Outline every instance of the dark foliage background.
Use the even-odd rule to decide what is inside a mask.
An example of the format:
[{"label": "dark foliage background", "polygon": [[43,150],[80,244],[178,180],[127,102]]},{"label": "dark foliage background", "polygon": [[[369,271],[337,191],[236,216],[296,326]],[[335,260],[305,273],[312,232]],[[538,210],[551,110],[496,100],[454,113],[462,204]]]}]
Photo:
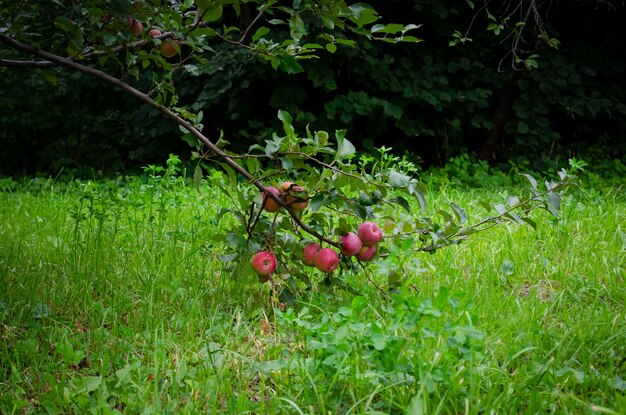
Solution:
[{"label": "dark foliage background", "polygon": [[[443,164],[451,157],[467,151],[497,162],[562,158],[572,156],[626,163],[626,109],[624,5],[569,0],[555,3],[546,8],[543,22],[549,33],[561,43],[555,49],[527,34],[519,45],[518,57],[526,59],[526,66],[513,60],[511,37],[506,30],[497,35],[485,10],[471,9],[466,1],[407,1],[393,0],[374,5],[387,22],[424,24],[414,34],[425,41],[417,44],[390,44],[359,39],[355,47],[340,46],[335,53],[321,53],[319,59],[302,61],[305,72],[291,75],[279,72],[241,48],[216,43],[215,54],[208,66],[189,65],[176,75],[181,103],[204,113],[205,132],[216,139],[221,129],[236,150],[243,150],[279,129],[275,114],[279,108],[290,112],[299,127],[325,130],[348,129],[348,138],[364,150],[383,145],[422,159],[425,165]],[[0,175],[71,173],[77,175],[109,174],[125,171],[138,171],[149,163],[162,163],[169,153],[189,154],[189,147],[179,138],[180,132],[157,112],[91,78],[61,69],[21,70],[0,67]],[[488,10],[499,19],[506,15],[505,1]],[[456,31],[473,39],[450,47]],[[143,74],[146,85],[152,74]]]}]

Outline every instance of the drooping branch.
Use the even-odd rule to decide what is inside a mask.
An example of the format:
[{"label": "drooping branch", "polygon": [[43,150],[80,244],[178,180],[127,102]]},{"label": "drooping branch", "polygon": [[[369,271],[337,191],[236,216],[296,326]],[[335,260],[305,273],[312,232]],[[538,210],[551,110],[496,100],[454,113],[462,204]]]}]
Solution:
[{"label": "drooping branch", "polygon": [[91,76],[99,78],[119,88],[125,92],[135,97],[164,114],[168,118],[189,131],[222,161],[236,172],[240,174],[261,191],[273,199],[289,213],[302,230],[332,246],[340,247],[339,243],[323,236],[303,222],[297,212],[285,201],[271,192],[245,169],[225,153],[205,136],[193,125],[181,117],[169,108],[159,104],[148,95],[118,79],[104,72],[77,62],[70,58],[66,58],[38,49],[14,39],[4,34],[0,34],[0,42],[16,50],[44,59],[49,62],[66,67]]},{"label": "drooping branch", "polygon": [[457,244],[469,237],[470,233],[475,233],[482,232],[487,230],[501,222],[503,218],[511,216],[514,211],[519,210],[521,215],[526,215],[531,211],[545,204],[544,200],[550,193],[555,194],[557,190],[563,188],[571,183],[570,179],[562,178],[562,181],[556,184],[552,187],[543,192],[535,194],[527,200],[521,201],[498,213],[498,215],[486,218],[475,224],[458,230],[447,238],[445,242],[432,244],[418,248],[415,251],[432,252],[451,244]]}]

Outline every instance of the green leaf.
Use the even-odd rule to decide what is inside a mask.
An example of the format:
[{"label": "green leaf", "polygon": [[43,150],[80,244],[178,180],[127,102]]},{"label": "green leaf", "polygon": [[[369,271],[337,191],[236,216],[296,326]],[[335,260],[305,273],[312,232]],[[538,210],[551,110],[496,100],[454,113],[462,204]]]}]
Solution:
[{"label": "green leaf", "polygon": [[423,398],[421,392],[412,398],[408,406],[406,411],[406,415],[422,415],[426,414],[426,404]]},{"label": "green leaf", "polygon": [[553,215],[553,216],[557,217],[560,209],[560,198],[558,194],[551,192],[546,194],[546,199],[549,205],[548,204],[548,209]]},{"label": "green leaf", "polygon": [[360,192],[358,199],[359,203],[363,206],[372,206],[374,203],[374,201],[371,196],[366,193],[362,192]]},{"label": "green leaf", "polygon": [[354,297],[351,304],[351,308],[356,311],[358,311],[362,310],[368,305],[368,301],[366,297],[361,296],[357,296],[355,297]]},{"label": "green leaf", "polygon": [[198,163],[195,168],[194,170],[193,177],[193,182],[197,190],[199,190],[201,182],[203,175],[202,169],[200,163]]},{"label": "green leaf", "polygon": [[514,196],[514,195],[512,196],[508,196],[506,200],[507,205],[510,207],[512,207],[518,205],[520,202],[520,200],[518,196]]},{"label": "green leaf", "polygon": [[223,13],[223,11],[222,4],[217,4],[213,3],[212,7],[208,8],[204,14],[203,15],[203,21],[207,21],[209,22],[216,21],[220,19]]},{"label": "green leaf", "polygon": [[290,74],[300,73],[304,71],[302,67],[296,60],[293,56],[287,55],[283,55],[280,57],[279,68],[283,71]]},{"label": "green leaf", "polygon": [[425,213],[427,208],[426,200],[424,195],[423,192],[418,189],[418,184],[414,182],[410,182],[407,189],[410,195],[411,194],[412,195],[417,199],[421,209],[422,213]]},{"label": "green leaf", "polygon": [[265,153],[268,157],[272,157],[274,154],[280,150],[280,145],[283,140],[283,138],[276,137],[272,140],[267,142],[265,149]]},{"label": "green leaf", "polygon": [[387,345],[388,336],[386,334],[380,333],[373,333],[370,338],[373,346],[375,350],[381,351],[385,349]]},{"label": "green leaf", "polygon": [[59,27],[64,31],[68,33],[72,33],[77,30],[74,21],[64,16],[60,16],[55,19],[55,24]]},{"label": "green leaf", "polygon": [[306,27],[302,19],[299,15],[294,13],[289,20],[290,32],[292,38],[298,41],[307,33]]},{"label": "green leaf", "polygon": [[258,29],[257,29],[252,38],[252,40],[256,42],[257,41],[261,38],[269,33],[270,33],[270,29],[264,26],[263,26]]},{"label": "green leaf", "polygon": [[392,201],[400,206],[405,209],[407,213],[410,213],[410,206],[407,200],[399,196],[397,196],[391,199]]},{"label": "green leaf", "polygon": [[363,3],[357,3],[349,6],[350,11],[354,14],[349,18],[360,27],[375,22],[379,18],[376,12],[370,5]]},{"label": "green leaf", "polygon": [[437,213],[438,213],[443,217],[445,221],[450,223],[454,223],[454,219],[452,215],[448,212],[443,210],[438,210]]},{"label": "green leaf", "polygon": [[289,172],[292,170],[293,170],[293,162],[291,158],[287,156],[285,156],[280,158],[282,168]]},{"label": "green leaf", "polygon": [[507,209],[503,204],[498,203],[493,206],[498,213],[498,214],[502,215],[506,213]]},{"label": "green leaf", "polygon": [[327,51],[331,53],[335,53],[337,49],[337,46],[333,43],[327,43],[325,47],[326,47]]},{"label": "green leaf", "polygon": [[337,141],[337,151],[335,155],[335,160],[341,160],[349,157],[355,154],[356,150],[353,144],[349,140],[345,139],[346,130],[338,130],[335,134]]},{"label": "green leaf", "polygon": [[129,381],[129,376],[131,372],[134,368],[138,366],[138,362],[134,362],[136,363],[127,363],[123,368],[116,371],[115,374],[118,379],[118,381],[115,386],[116,388]]},{"label": "green leaf", "polygon": [[521,220],[530,225],[533,229],[537,229],[537,224],[531,219],[526,217],[522,217]]},{"label": "green leaf", "polygon": [[458,222],[461,226],[462,225],[467,222],[468,217],[464,209],[453,203],[450,203],[450,205],[454,211],[454,212],[457,217]]},{"label": "green leaf", "polygon": [[320,193],[312,197],[309,201],[309,207],[311,211],[315,212],[319,210],[327,201],[327,199],[324,194]]},{"label": "green leaf", "polygon": [[292,124],[292,117],[289,112],[283,110],[279,110],[278,113],[278,119],[282,121],[283,123],[283,128],[285,132],[288,136],[291,136],[295,134],[295,130]]},{"label": "green leaf", "polygon": [[521,175],[525,177],[530,183],[533,190],[535,191],[539,190],[537,188],[538,184],[536,179],[530,175],[528,174],[522,173]]},{"label": "green leaf", "polygon": [[410,177],[404,174],[398,172],[394,170],[393,169],[389,175],[389,183],[392,187],[397,188],[404,188],[408,186],[410,182]]},{"label": "green leaf", "polygon": [[247,242],[246,238],[242,235],[234,232],[230,232],[226,237],[225,240],[230,246],[234,248],[243,249],[247,246]]},{"label": "green leaf", "polygon": [[397,39],[404,42],[413,43],[418,43],[423,41],[424,40],[413,36],[402,36]]},{"label": "green leaf", "polygon": [[101,376],[87,376],[82,378],[79,384],[77,385],[79,390],[84,393],[89,393],[95,391],[101,385],[103,380]]},{"label": "green leaf", "polygon": [[484,201],[481,200],[477,202],[488,212],[486,213],[491,213],[493,209],[492,205]]}]

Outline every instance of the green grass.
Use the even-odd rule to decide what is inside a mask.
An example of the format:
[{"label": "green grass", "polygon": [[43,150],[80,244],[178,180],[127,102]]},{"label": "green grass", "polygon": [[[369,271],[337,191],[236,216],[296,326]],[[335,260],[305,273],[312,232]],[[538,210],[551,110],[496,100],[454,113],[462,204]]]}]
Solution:
[{"label": "green grass", "polygon": [[[503,225],[473,236],[467,243],[442,249],[433,255],[415,254],[421,271],[408,276],[401,291],[389,298],[380,294],[360,273],[343,275],[359,294],[337,288],[310,291],[293,307],[280,312],[269,299],[269,286],[257,284],[251,274],[232,279],[219,259],[224,248],[212,239],[227,222],[216,223],[217,211],[228,202],[209,184],[199,192],[179,178],[160,181],[132,179],[126,181],[57,183],[36,180],[22,186],[6,180],[0,200],[0,413],[194,413],[343,414],[390,413],[427,414],[626,413],[626,260],[626,198],[622,189],[599,186],[572,191],[563,204],[563,214],[558,220],[537,212],[538,229]],[[453,201],[479,219],[478,199],[497,201],[515,188],[494,190],[466,189],[451,184],[432,187],[428,200],[432,205]]]}]

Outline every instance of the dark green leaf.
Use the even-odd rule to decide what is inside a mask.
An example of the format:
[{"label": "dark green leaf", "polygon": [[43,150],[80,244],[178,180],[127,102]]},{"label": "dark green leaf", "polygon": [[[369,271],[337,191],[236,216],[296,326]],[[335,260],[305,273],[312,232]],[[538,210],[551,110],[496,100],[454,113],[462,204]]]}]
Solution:
[{"label": "dark green leaf", "polygon": [[63,31],[70,33],[75,31],[76,29],[75,22],[70,19],[64,16],[60,16],[55,19],[55,24],[60,27]]},{"label": "dark green leaf", "polygon": [[426,200],[424,195],[422,191],[418,189],[419,184],[415,183],[416,182],[411,182],[408,187],[409,194],[413,195],[418,201],[422,213],[425,213],[427,208]]},{"label": "dark green leaf", "polygon": [[546,194],[546,199],[549,205],[548,204],[548,209],[555,217],[559,215],[558,214],[560,209],[560,198],[558,194],[551,192],[550,192]]},{"label": "dark green leaf", "polygon": [[279,68],[283,71],[290,74],[300,73],[304,71],[302,67],[296,60],[293,56],[287,55],[282,55],[280,58],[280,63]]},{"label": "dark green leaf", "polygon": [[479,204],[489,213],[491,213],[493,209],[493,206],[488,203],[484,201],[478,201]]},{"label": "dark green leaf", "polygon": [[410,206],[407,200],[399,196],[397,196],[391,199],[394,203],[395,203],[402,207],[402,208],[406,210],[407,213],[410,213]]},{"label": "dark green leaf", "polygon": [[374,204],[374,202],[372,198],[367,194],[363,192],[360,192],[358,200],[361,205],[364,206],[370,206]]},{"label": "dark green leaf", "polygon": [[454,219],[452,215],[448,212],[443,210],[438,210],[437,213],[438,213],[443,217],[446,222],[450,223],[454,223]]},{"label": "dark green leaf", "polygon": [[536,222],[535,222],[529,218],[525,217],[522,217],[521,220],[526,223],[530,225],[534,230],[535,228],[536,230],[537,226]]},{"label": "dark green leaf", "polygon": [[450,203],[450,205],[454,211],[457,217],[458,223],[461,225],[467,222],[468,217],[464,209],[453,203]]},{"label": "dark green leaf", "polygon": [[327,199],[324,194],[320,193],[312,197],[309,201],[309,207],[311,211],[315,212],[319,210],[327,201]]}]

